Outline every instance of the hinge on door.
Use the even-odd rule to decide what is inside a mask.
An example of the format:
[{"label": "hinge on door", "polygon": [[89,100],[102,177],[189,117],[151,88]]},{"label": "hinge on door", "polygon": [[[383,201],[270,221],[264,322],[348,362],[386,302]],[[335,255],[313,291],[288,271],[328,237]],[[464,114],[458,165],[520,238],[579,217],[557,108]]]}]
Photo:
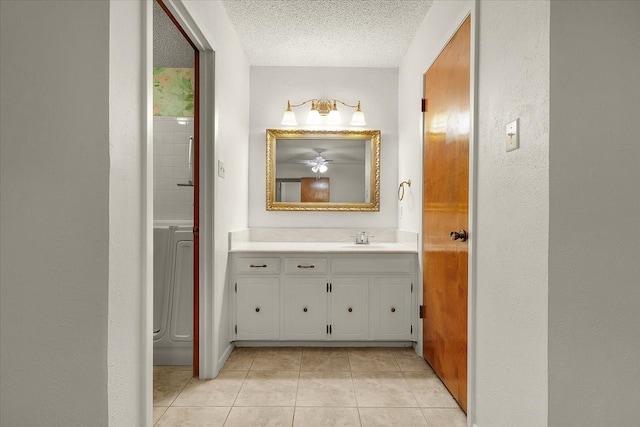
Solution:
[{"label": "hinge on door", "polygon": [[237,294],[237,283],[236,281],[235,285],[234,289],[235,287],[235,291]]},{"label": "hinge on door", "polygon": [[424,307],[425,306],[421,305],[419,307],[419,318],[424,318]]},{"label": "hinge on door", "polygon": [[413,287],[414,287],[413,283],[411,283],[411,293],[413,293]]},{"label": "hinge on door", "polygon": [[410,331],[411,335],[413,332],[413,327],[411,324]]},{"label": "hinge on door", "polygon": [[237,334],[237,323],[234,328],[235,332],[236,336]]},{"label": "hinge on door", "polygon": [[421,112],[427,112],[428,108],[428,100],[424,98],[422,98],[421,101]]}]

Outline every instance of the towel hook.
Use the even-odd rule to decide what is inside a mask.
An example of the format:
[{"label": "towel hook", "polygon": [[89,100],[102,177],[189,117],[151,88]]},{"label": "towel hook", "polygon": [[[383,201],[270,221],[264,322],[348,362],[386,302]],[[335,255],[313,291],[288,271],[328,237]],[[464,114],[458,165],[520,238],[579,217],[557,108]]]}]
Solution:
[{"label": "towel hook", "polygon": [[405,184],[409,187],[411,187],[411,180],[407,180],[401,182],[398,189],[398,200],[401,201],[403,200],[405,192]]}]

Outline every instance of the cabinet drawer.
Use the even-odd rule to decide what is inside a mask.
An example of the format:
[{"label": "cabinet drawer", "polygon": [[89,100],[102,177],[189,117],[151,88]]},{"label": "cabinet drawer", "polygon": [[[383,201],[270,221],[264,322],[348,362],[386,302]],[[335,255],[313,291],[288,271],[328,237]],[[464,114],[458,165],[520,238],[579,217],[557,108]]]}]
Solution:
[{"label": "cabinet drawer", "polygon": [[236,273],[243,274],[251,273],[266,274],[278,274],[280,270],[280,259],[276,257],[238,257],[235,262],[236,268]]},{"label": "cabinet drawer", "polygon": [[386,256],[378,258],[369,257],[365,258],[354,258],[342,257],[333,259],[331,267],[332,274],[342,274],[357,273],[370,274],[393,273],[413,274],[414,265],[412,257],[401,257]]},{"label": "cabinet drawer", "polygon": [[326,274],[327,270],[328,262],[326,258],[285,258],[284,263],[285,264],[284,268],[286,274]]}]

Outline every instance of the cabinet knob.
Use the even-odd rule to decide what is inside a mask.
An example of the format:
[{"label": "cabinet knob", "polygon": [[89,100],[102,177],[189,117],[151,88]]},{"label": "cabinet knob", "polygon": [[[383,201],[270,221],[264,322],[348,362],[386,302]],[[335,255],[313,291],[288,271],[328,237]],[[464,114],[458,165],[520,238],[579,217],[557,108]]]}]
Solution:
[{"label": "cabinet knob", "polygon": [[352,312],[353,311],[352,307],[349,307],[348,310],[348,312]]},{"label": "cabinet knob", "polygon": [[395,307],[392,307],[391,310],[391,312],[395,312],[396,311]]},{"label": "cabinet knob", "polygon": [[307,307],[304,307],[303,310],[305,313],[309,310],[308,309]]},{"label": "cabinet knob", "polygon": [[255,310],[256,312],[260,312],[260,308],[258,307],[256,307]]}]

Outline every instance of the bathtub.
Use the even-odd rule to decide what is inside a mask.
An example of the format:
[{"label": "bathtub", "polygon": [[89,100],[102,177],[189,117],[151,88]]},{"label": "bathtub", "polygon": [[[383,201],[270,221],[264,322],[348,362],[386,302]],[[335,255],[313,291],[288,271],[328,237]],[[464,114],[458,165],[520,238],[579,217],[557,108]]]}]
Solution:
[{"label": "bathtub", "polygon": [[187,222],[169,221],[155,221],[154,225],[153,244],[154,248],[153,265],[154,270],[153,317],[153,359],[154,365],[191,365],[193,348],[193,237],[192,226]]}]

